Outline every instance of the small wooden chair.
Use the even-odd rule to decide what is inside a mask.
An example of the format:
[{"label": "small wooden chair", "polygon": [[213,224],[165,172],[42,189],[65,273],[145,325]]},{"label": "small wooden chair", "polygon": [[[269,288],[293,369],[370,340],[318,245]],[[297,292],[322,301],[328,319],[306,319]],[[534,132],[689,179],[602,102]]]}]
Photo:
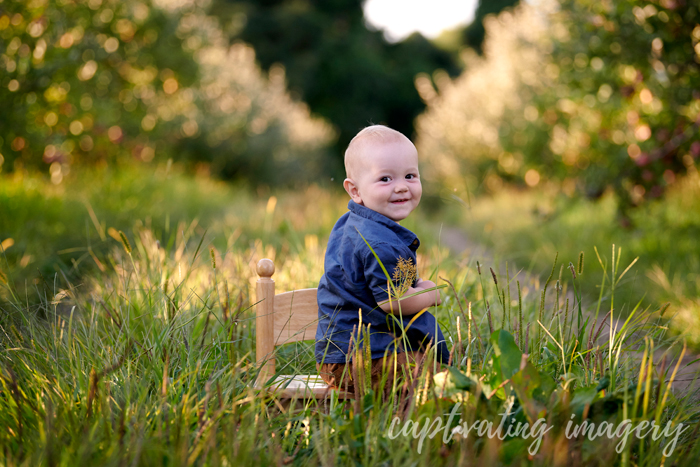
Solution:
[{"label": "small wooden chair", "polygon": [[[315,339],[318,317],[317,288],[296,290],[275,295],[275,283],[271,277],[275,271],[274,261],[264,258],[257,263],[256,271],[259,277],[256,284],[256,354],[258,363],[262,365],[255,387],[261,388],[275,373],[275,347],[287,343]],[[332,389],[317,375],[279,375],[267,389],[272,391],[281,398],[322,399],[336,392],[341,399],[352,398],[343,391]]]}]

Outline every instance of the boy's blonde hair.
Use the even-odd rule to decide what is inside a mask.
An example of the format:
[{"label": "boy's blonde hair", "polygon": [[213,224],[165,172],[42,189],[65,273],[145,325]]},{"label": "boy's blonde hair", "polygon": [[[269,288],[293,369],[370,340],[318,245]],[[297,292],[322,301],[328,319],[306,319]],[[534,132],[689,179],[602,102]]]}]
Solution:
[{"label": "boy's blonde hair", "polygon": [[361,130],[350,142],[345,152],[344,159],[344,163],[347,177],[352,178],[355,176],[358,168],[363,150],[368,144],[380,142],[381,143],[398,141],[402,140],[407,141],[412,144],[410,140],[404,135],[398,131],[383,125],[371,125]]}]

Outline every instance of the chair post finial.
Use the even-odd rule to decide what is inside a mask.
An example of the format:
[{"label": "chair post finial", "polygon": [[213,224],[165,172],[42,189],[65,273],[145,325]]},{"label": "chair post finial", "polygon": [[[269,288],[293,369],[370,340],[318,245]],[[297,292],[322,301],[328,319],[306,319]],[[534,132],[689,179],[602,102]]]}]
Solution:
[{"label": "chair post finial", "polygon": [[256,305],[256,356],[258,363],[262,364],[258,378],[261,383],[265,381],[275,373],[274,338],[274,308],[275,282],[271,277],[275,271],[275,267],[273,261],[266,258],[259,260],[256,266],[256,271],[259,277],[256,283],[256,298],[258,302]]},{"label": "chair post finial", "polygon": [[274,274],[275,270],[275,266],[272,260],[266,258],[262,258],[264,259],[259,260],[256,267],[256,271],[258,275],[263,278],[270,278]]}]

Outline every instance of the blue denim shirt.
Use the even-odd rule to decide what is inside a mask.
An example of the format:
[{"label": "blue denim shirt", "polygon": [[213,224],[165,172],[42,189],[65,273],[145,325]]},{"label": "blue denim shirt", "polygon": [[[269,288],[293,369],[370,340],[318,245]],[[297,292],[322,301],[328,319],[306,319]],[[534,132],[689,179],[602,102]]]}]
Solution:
[{"label": "blue denim shirt", "polygon": [[[406,332],[406,339],[401,338],[401,327],[397,320],[403,320],[404,330],[413,316],[390,315],[379,308],[377,304],[388,299],[386,275],[362,237],[370,244],[389,274],[393,276],[399,257],[416,264],[416,249],[421,245],[415,234],[392,220],[366,207],[350,201],[348,205],[349,211],[337,221],[330,235],[325,258],[325,272],[319,283],[318,292],[319,320],[316,336],[315,355],[318,363],[346,363],[352,330],[359,327],[359,310],[361,310],[363,327],[370,323],[370,344],[372,359],[383,357],[387,351],[419,350],[430,343],[438,345],[438,359],[447,364],[449,354],[443,335],[435,317],[427,311],[417,318]],[[357,343],[357,330],[352,342]]]}]

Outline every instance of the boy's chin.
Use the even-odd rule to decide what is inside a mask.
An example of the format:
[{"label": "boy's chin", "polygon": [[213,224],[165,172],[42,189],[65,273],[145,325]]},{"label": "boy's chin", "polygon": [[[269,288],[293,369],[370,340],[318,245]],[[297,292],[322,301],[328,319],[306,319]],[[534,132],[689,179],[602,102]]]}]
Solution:
[{"label": "boy's chin", "polygon": [[365,206],[382,215],[396,222],[399,222],[405,219],[415,210],[415,206],[411,207],[407,206],[403,209],[392,206],[384,209],[380,209],[380,207],[374,206],[369,206],[365,205]]},{"label": "boy's chin", "polygon": [[411,211],[399,213],[385,213],[384,215],[390,219],[396,222],[399,222],[405,219],[411,214],[412,210]]}]

